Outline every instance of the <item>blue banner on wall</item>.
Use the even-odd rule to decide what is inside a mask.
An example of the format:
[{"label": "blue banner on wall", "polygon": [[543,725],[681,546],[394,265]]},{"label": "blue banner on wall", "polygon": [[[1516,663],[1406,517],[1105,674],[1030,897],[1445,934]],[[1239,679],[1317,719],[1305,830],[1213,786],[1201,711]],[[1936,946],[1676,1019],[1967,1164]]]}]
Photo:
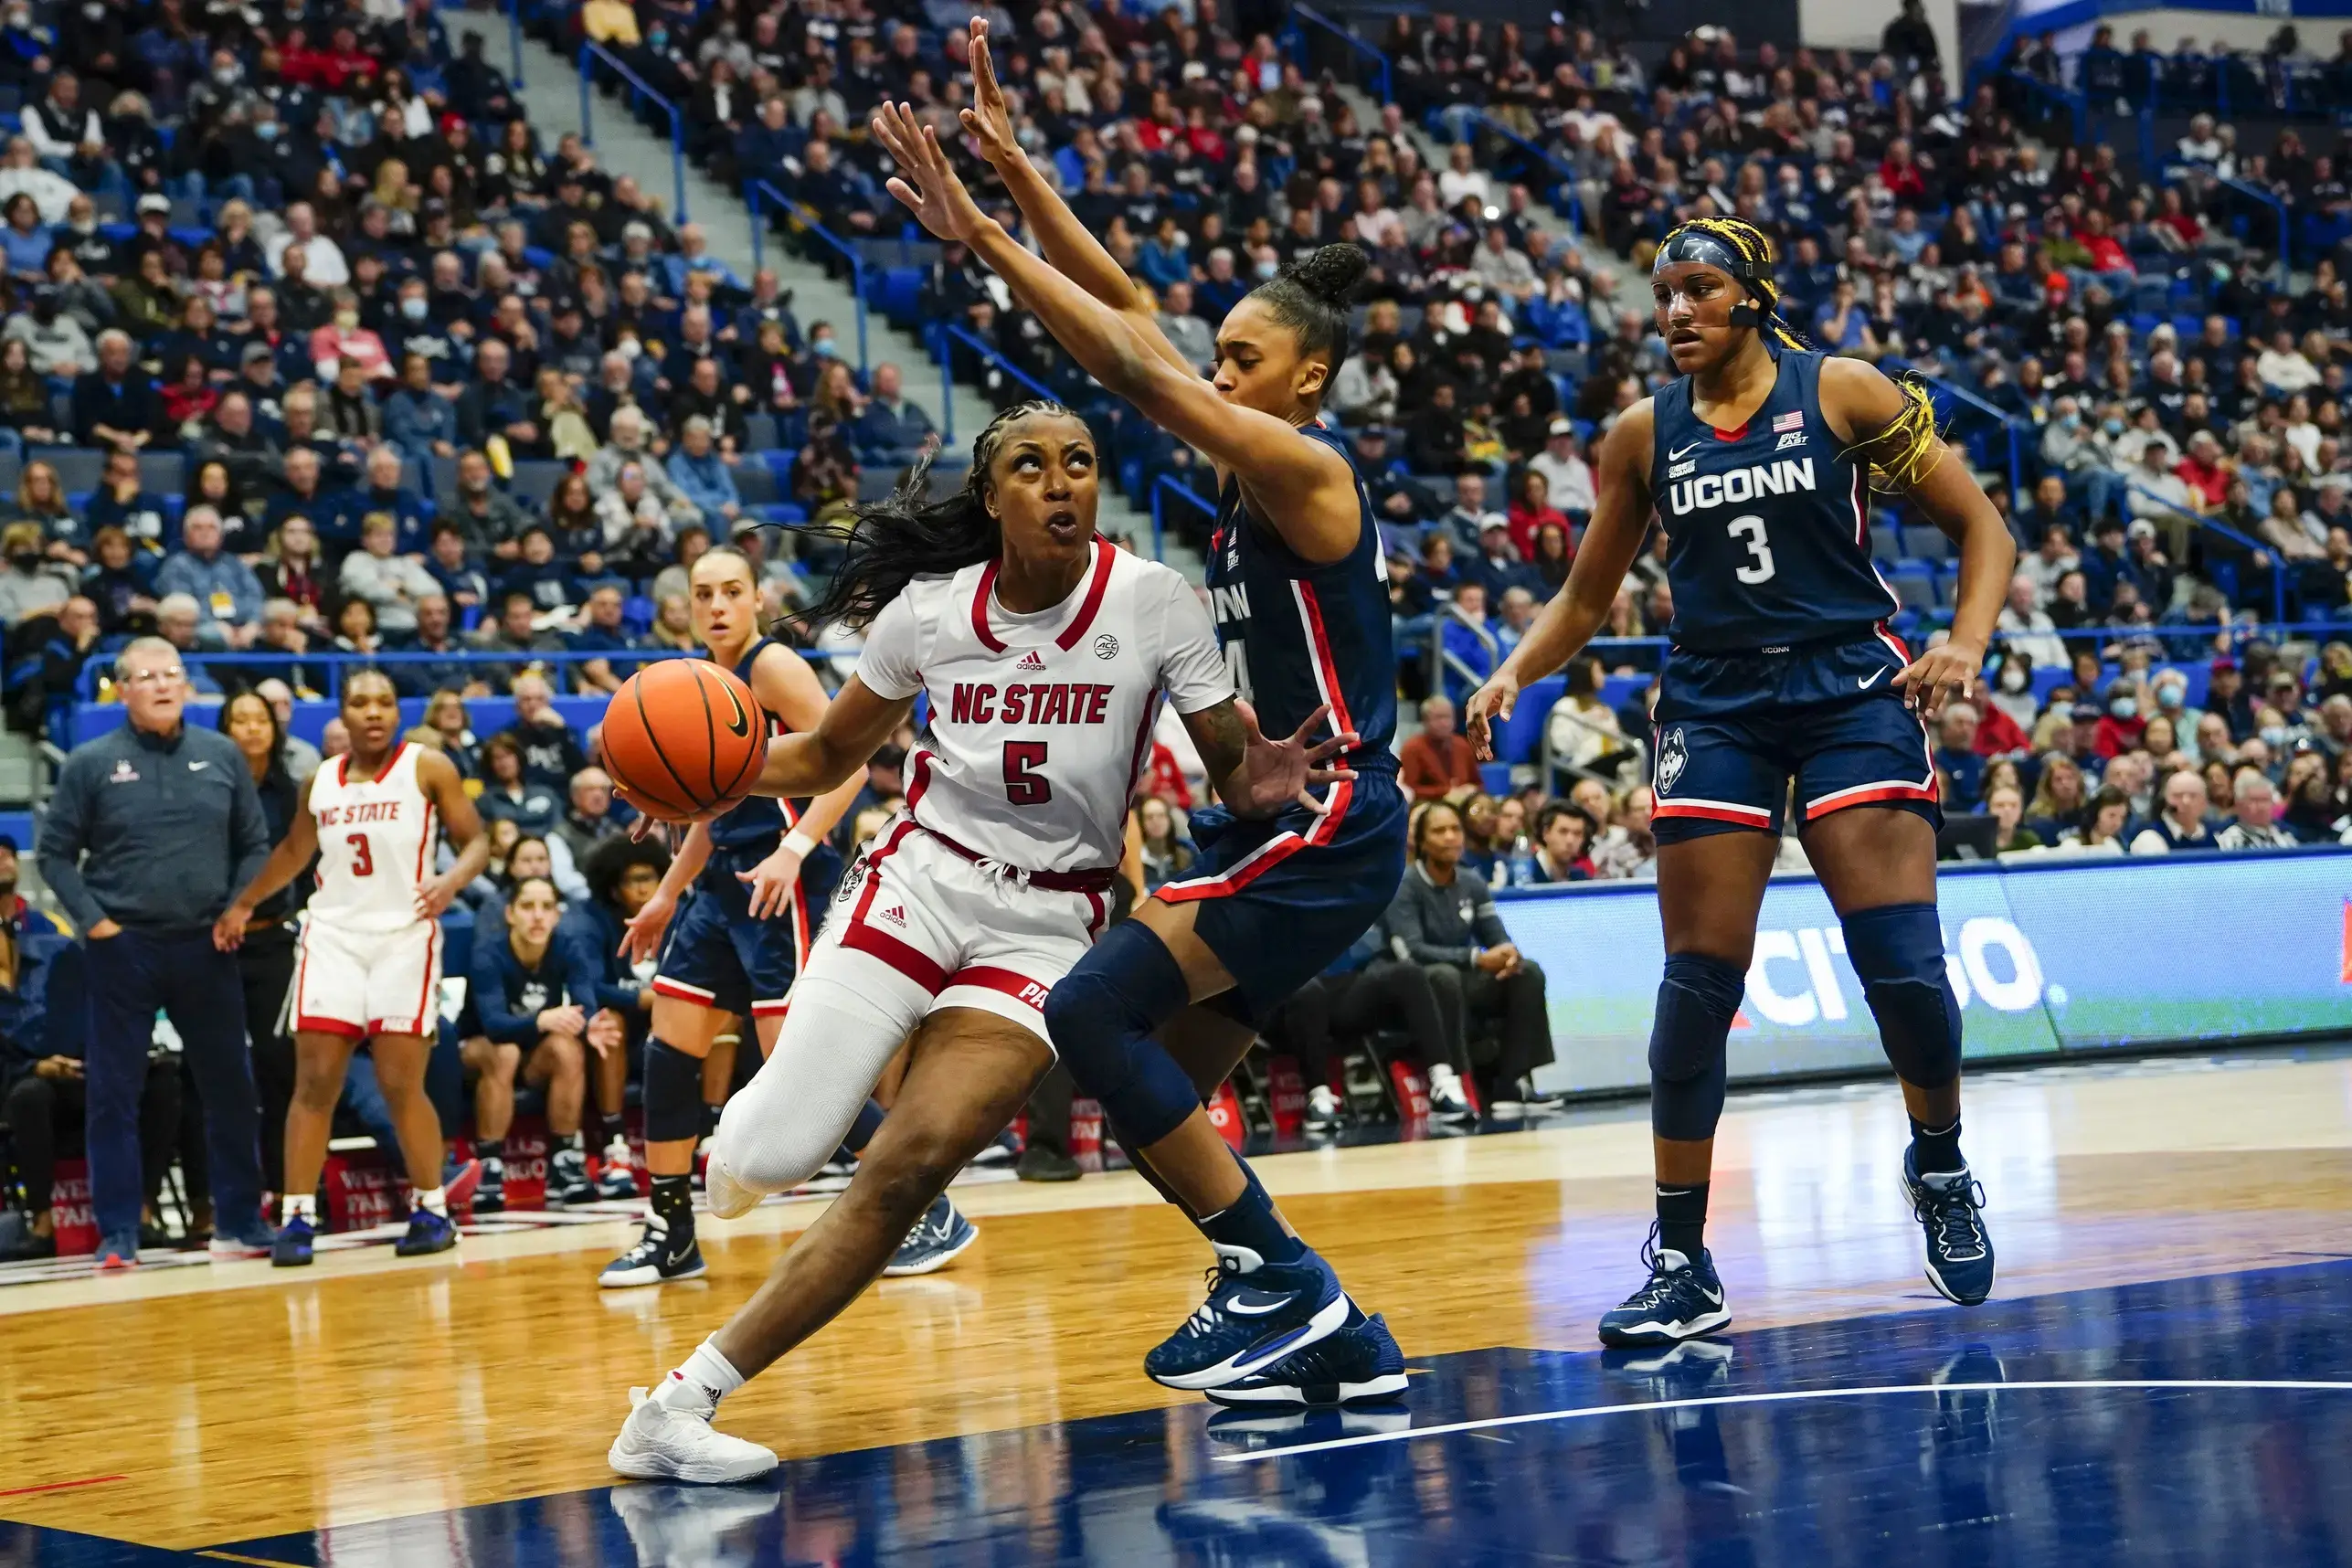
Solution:
[{"label": "blue banner on wall", "polygon": [[[1947,874],[1940,881],[1939,900],[1949,973],[1962,1003],[1968,1058],[1980,1059],[2196,1041],[2352,1033],[2352,853],[2304,853],[2070,863]],[[1520,951],[1544,968],[1557,1062],[1541,1075],[1546,1088],[1585,1090],[1644,1086],[1654,994],[1665,956],[1651,885],[1583,885],[1502,895],[1501,915]],[[1874,1022],[1844,949],[1840,926],[1817,882],[1777,878],[1766,893],[1743,1004],[1729,1041],[1733,1079],[1880,1066],[1883,1060]]]}]

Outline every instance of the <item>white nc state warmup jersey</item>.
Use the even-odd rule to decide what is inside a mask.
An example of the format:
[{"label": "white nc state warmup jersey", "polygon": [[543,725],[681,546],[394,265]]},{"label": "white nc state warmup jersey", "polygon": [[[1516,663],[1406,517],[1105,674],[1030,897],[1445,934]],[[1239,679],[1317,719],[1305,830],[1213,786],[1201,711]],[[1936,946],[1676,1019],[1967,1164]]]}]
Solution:
[{"label": "white nc state warmup jersey", "polygon": [[417,779],[422,748],[402,741],[376,781],[349,778],[349,754],[329,760],[313,778],[309,806],[316,820],[319,846],[318,889],[307,904],[311,915],[344,931],[393,932],[419,924],[414,901],[429,866],[437,832],[436,813]]},{"label": "white nc state warmup jersey", "polygon": [[1114,868],[1122,855],[1125,812],[1145,762],[1162,690],[1181,715],[1202,711],[1234,695],[1206,612],[1180,573],[1097,540],[1091,569],[1067,600],[1035,614],[1015,615],[995,602],[996,561],[916,580],[872,622],[856,673],[865,686],[886,699],[928,693],[929,720],[907,762],[906,800],[916,823],[949,842],[1019,870],[1058,872]]}]

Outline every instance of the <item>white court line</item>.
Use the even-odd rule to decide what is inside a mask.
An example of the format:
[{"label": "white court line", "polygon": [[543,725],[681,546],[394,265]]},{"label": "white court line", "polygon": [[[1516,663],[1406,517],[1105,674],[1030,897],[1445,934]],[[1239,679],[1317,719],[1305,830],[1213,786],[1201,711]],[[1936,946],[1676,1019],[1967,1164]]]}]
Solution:
[{"label": "white court line", "polygon": [[1520,1414],[1356,1436],[1253,1452],[1213,1456],[1216,1463],[1238,1464],[1504,1427],[1616,1414],[1758,1404],[1904,1394],[2051,1390],[2117,1390],[2144,1391],[2214,1389],[2297,1392],[2318,1391],[2352,1392],[2352,1382],[2269,1380],[2081,1380],[1939,1383],[1849,1388],[1825,1388],[1734,1394],[1669,1401],[1624,1403]]}]

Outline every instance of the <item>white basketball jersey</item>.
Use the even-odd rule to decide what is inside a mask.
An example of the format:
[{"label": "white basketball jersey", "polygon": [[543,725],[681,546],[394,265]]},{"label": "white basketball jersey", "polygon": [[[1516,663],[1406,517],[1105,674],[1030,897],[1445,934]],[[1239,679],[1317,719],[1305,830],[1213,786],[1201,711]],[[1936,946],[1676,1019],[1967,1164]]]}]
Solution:
[{"label": "white basketball jersey", "polygon": [[1198,713],[1234,695],[1205,609],[1180,573],[1097,540],[1093,565],[1068,599],[1042,612],[1016,616],[996,602],[997,561],[917,579],[872,622],[857,672],[863,684],[886,699],[928,694],[928,721],[906,765],[906,800],[917,824],[979,854],[1026,871],[1068,872],[1115,868],[1123,853],[1125,811],[1150,753],[1151,732],[1163,691],[1180,714]]},{"label": "white basketball jersey", "polygon": [[418,780],[422,747],[402,741],[376,780],[365,781],[349,777],[349,754],[327,761],[313,778],[309,806],[316,820],[319,854],[316,871],[318,888],[307,906],[312,916],[347,931],[395,931],[417,925],[415,897],[430,864],[437,831],[436,813]]}]

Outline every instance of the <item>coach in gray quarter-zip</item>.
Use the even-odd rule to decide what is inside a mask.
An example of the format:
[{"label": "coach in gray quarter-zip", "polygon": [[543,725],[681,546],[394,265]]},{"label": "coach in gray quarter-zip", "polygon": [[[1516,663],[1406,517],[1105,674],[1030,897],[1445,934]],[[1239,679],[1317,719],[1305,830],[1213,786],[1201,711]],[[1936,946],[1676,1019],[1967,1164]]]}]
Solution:
[{"label": "coach in gray quarter-zip", "polygon": [[88,1063],[88,1160],[102,1264],[111,1253],[133,1262],[142,1186],[136,1115],[158,1007],[173,1021],[203,1102],[216,1217],[215,1256],[251,1255],[269,1242],[260,1216],[258,1100],[247,1050],[242,994],[234,957],[214,948],[211,923],[261,867],[272,843],[249,769],[228,736],[185,723],[186,676],[177,650],[160,638],[141,638],[117,655],[114,674],[129,712],[125,726],[77,747],[63,765],[38,837],[38,861],[44,876],[87,936],[92,1010]]}]

